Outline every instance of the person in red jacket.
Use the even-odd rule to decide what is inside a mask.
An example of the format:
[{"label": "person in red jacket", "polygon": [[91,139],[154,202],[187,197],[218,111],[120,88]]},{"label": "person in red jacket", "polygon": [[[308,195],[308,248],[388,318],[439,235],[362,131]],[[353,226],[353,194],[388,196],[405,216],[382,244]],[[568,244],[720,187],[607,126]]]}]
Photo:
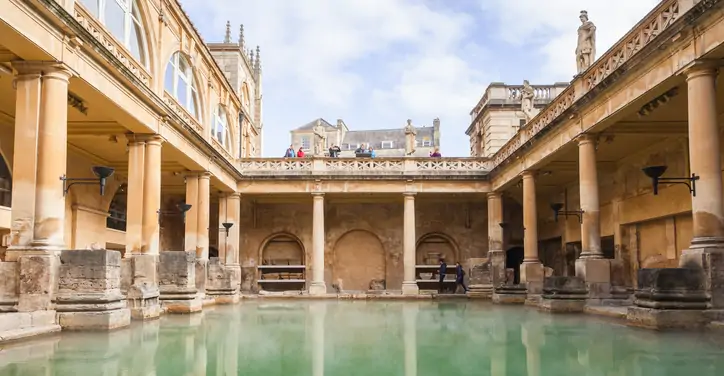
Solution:
[{"label": "person in red jacket", "polygon": [[298,150],[297,155],[297,157],[302,158],[306,155],[305,154],[301,146]]}]

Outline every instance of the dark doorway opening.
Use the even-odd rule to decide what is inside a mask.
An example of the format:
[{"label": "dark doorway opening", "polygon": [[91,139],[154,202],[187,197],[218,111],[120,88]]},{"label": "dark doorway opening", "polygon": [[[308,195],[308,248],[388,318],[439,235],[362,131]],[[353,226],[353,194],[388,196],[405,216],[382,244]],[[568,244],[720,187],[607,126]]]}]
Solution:
[{"label": "dark doorway opening", "polygon": [[514,247],[506,251],[506,269],[514,269],[514,279],[513,284],[520,284],[520,265],[522,264],[524,257],[524,251],[523,247]]}]

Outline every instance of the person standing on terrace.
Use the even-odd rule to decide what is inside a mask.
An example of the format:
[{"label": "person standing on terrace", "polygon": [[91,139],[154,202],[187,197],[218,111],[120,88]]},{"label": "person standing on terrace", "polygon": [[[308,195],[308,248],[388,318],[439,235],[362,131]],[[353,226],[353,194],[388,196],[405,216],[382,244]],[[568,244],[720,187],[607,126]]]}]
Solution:
[{"label": "person standing on terrace", "polygon": [[430,157],[439,157],[437,158],[441,157],[441,153],[439,152],[439,148],[435,148],[434,151],[435,152],[430,153]]},{"label": "person standing on terrace", "polygon": [[286,150],[285,155],[284,157],[289,158],[293,158],[297,155],[296,154],[294,150],[293,145],[290,145],[288,149]]}]

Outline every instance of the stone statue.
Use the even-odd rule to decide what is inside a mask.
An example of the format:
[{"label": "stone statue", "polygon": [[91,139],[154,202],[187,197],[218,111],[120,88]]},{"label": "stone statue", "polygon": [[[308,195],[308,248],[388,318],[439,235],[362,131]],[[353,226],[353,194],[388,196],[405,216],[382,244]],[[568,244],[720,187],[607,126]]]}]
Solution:
[{"label": "stone statue", "polygon": [[578,39],[576,51],[577,67],[577,73],[580,74],[590,67],[596,57],[596,52],[595,48],[596,40],[596,26],[589,20],[587,11],[583,10],[580,14],[579,18],[582,24],[578,29]]},{"label": "stone statue", "polygon": [[326,136],[325,129],[322,125],[320,120],[317,120],[316,124],[313,129],[313,131],[315,138],[313,154],[315,156],[322,156],[324,155],[326,140]]},{"label": "stone statue", "polygon": [[412,120],[408,119],[407,124],[404,129],[405,137],[405,155],[413,155],[415,152],[415,138],[417,134],[416,130],[412,124]]},{"label": "stone statue", "polygon": [[530,84],[528,80],[524,80],[523,87],[521,91],[521,108],[526,118],[526,122],[530,121],[538,112],[534,106],[535,90]]}]

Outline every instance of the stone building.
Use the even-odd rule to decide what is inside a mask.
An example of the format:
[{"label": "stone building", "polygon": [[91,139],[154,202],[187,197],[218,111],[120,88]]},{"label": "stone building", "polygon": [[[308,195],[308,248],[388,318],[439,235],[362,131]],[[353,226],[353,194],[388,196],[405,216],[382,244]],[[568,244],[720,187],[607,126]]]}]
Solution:
[{"label": "stone building", "polygon": [[[4,232],[0,264],[0,339],[4,341],[63,329],[113,329],[168,313],[194,313],[209,304],[236,303],[243,294],[282,292],[295,295],[368,297],[373,294],[420,297],[438,289],[435,260],[464,264],[475,296],[491,296],[495,302],[525,302],[545,310],[583,311],[583,304],[627,304],[630,324],[651,327],[698,327],[723,320],[724,218],[721,160],[722,80],[716,80],[724,57],[724,1],[664,0],[598,59],[583,30],[594,29],[586,14],[576,51],[581,72],[546,105],[535,98],[540,87],[522,86],[520,108],[526,120],[515,132],[472,141],[473,158],[386,157],[371,158],[258,158],[261,127],[261,66],[258,50],[247,54],[242,39],[234,48],[228,31],[223,45],[205,45],[177,1],[129,0],[122,24],[143,32],[109,29],[96,15],[107,2],[38,0],[0,2],[0,231]],[[341,121],[328,132],[350,132]],[[480,135],[480,121],[468,133]],[[440,140],[433,130],[433,146]]]},{"label": "stone building", "polygon": [[[342,119],[338,119],[334,125],[321,118],[319,118],[291,131],[290,130],[291,144],[297,151],[300,147],[306,152],[312,152],[314,137],[313,128],[319,121],[326,131],[326,149],[335,145],[339,146],[342,151],[340,157],[354,157],[354,151],[362,145],[373,147],[376,152],[376,156],[395,157],[405,155],[405,134],[404,127],[389,129],[351,131]],[[434,119],[431,126],[418,126],[413,124],[417,133],[415,137],[415,153],[411,156],[422,157],[428,157],[435,148],[440,146],[440,119]]]}]

